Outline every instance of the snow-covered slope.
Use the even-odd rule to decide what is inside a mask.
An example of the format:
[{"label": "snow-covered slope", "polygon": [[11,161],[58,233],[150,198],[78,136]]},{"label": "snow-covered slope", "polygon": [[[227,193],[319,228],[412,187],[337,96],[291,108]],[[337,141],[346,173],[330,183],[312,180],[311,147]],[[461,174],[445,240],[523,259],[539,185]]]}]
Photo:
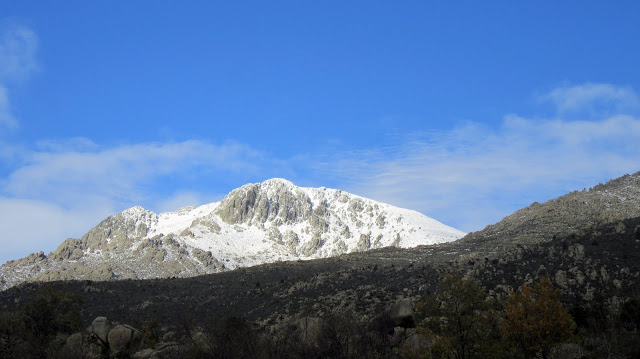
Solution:
[{"label": "snow-covered slope", "polygon": [[184,277],[283,260],[319,258],[389,246],[410,247],[451,241],[462,237],[464,233],[414,211],[399,208],[334,189],[298,187],[285,179],[271,179],[262,183],[248,184],[233,191],[220,201],[196,207],[186,207],[174,212],[157,214],[139,207],[134,207],[109,217],[95,227],[80,239],[68,239],[47,256],[41,253],[7,263],[0,268],[0,288],[4,289],[26,280],[148,278],[180,276]]}]

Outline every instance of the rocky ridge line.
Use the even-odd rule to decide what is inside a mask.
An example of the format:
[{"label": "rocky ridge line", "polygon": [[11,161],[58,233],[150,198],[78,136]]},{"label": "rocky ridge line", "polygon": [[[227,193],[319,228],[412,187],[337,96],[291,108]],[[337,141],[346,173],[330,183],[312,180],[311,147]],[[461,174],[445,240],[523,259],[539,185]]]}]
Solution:
[{"label": "rocky ridge line", "polygon": [[485,251],[492,252],[497,247],[525,246],[550,241],[556,238],[587,233],[592,228],[640,216],[640,171],[631,175],[627,175],[611,180],[604,184],[599,184],[588,190],[575,191],[563,196],[542,203],[535,202],[531,205],[517,211],[495,224],[487,226],[481,231],[470,233],[461,240],[476,245],[479,252]]},{"label": "rocky ridge line", "polygon": [[25,281],[45,281],[79,279],[99,280],[188,277],[281,260],[323,258],[389,246],[407,247],[451,241],[461,237],[463,233],[416,212],[395,207],[334,189],[298,187],[284,179],[272,179],[262,183],[248,184],[232,191],[222,201],[197,207],[187,207],[174,212],[157,214],[140,207],[134,207],[107,218],[79,239],[67,239],[53,252],[47,255],[41,252],[16,261],[9,261],[0,267],[0,291]]}]

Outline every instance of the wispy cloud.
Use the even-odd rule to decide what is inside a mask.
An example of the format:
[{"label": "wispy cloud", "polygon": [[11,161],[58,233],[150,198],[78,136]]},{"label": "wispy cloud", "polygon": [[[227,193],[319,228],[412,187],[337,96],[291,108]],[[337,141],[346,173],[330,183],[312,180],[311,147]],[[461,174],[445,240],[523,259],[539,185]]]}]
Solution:
[{"label": "wispy cloud", "polygon": [[201,183],[206,178],[214,181],[218,177],[258,177],[278,164],[246,145],[231,142],[218,145],[202,141],[187,141],[171,143],[149,143],[103,147],[87,139],[77,138],[72,140],[39,142],[36,150],[12,152],[21,156],[8,176],[0,182],[0,227],[3,233],[0,243],[4,249],[0,262],[15,257],[9,250],[16,238],[20,238],[20,248],[13,248],[23,256],[35,250],[52,251],[64,238],[80,236],[106,216],[133,205],[142,205],[157,211],[175,210],[179,207],[220,199],[217,191],[213,193],[189,189],[187,183]]},{"label": "wispy cloud", "polygon": [[38,44],[38,38],[35,32],[29,28],[14,22],[4,21],[0,25],[0,78],[3,81],[24,80],[26,78],[38,68],[36,59],[36,55]]},{"label": "wispy cloud", "polygon": [[[629,115],[616,114],[587,121],[572,121],[556,117],[552,119],[529,119],[514,115],[507,115],[499,127],[493,129],[472,121],[449,131],[408,134],[403,142],[390,149],[361,151],[337,154],[331,160],[317,163],[317,170],[324,175],[342,179],[349,189],[357,193],[401,206],[415,209],[467,231],[480,229],[485,225],[496,222],[513,211],[534,201],[541,201],[624,174],[640,170],[640,118]],[[601,95],[612,101],[615,93],[619,101],[627,102],[636,97],[630,89],[619,89],[611,85],[589,85],[585,87],[601,89]],[[576,95],[572,106],[592,106],[587,97],[598,102],[601,98],[592,94],[580,98]],[[559,92],[555,90],[548,96],[556,96]]]},{"label": "wispy cloud", "polygon": [[636,94],[632,89],[608,84],[587,83],[582,85],[559,87],[540,97],[543,101],[547,100],[552,102],[561,113],[573,111],[578,111],[604,109],[611,111],[625,111],[631,109],[637,109],[640,104],[640,100]]},{"label": "wispy cloud", "polygon": [[95,144],[88,140],[77,139],[66,147],[61,144],[46,143],[47,151],[34,151],[24,155],[22,164],[4,180],[3,192],[18,197],[46,198],[61,204],[70,206],[84,198],[95,196],[105,197],[116,203],[126,203],[146,201],[152,186],[147,187],[157,179],[168,176],[187,178],[193,174],[209,171],[252,173],[258,171],[262,158],[262,154],[245,145],[234,143],[216,145],[201,141],[188,141],[172,143],[152,143],[125,145],[109,148],[95,148]]},{"label": "wispy cloud", "polygon": [[109,203],[102,203],[94,201],[88,201],[73,208],[65,208],[49,201],[34,200],[17,198],[0,197],[0,227],[2,231],[0,242],[2,249],[0,256],[0,264],[10,259],[17,259],[25,256],[30,253],[41,251],[48,252],[52,250],[65,239],[69,237],[78,237],[107,216],[113,213],[113,209]]},{"label": "wispy cloud", "polygon": [[11,112],[7,89],[0,84],[0,128],[3,127],[11,129],[15,129],[17,127],[18,123],[14,116],[13,116]]},{"label": "wispy cloud", "polygon": [[15,129],[18,125],[18,121],[12,113],[9,98],[8,84],[26,80],[30,74],[34,72],[37,68],[36,56],[38,41],[36,34],[30,29],[21,25],[12,22],[4,21],[0,23],[0,129]]}]

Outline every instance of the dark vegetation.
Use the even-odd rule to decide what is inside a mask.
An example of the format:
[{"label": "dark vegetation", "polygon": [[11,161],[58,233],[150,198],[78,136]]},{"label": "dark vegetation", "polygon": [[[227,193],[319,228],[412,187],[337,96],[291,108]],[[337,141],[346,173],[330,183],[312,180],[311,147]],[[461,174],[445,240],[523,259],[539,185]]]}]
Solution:
[{"label": "dark vegetation", "polygon": [[[442,276],[437,291],[415,302],[409,313],[396,313],[392,308],[368,319],[351,312],[339,311],[325,314],[319,317],[300,316],[271,327],[260,326],[241,317],[205,318],[199,321],[185,312],[181,324],[163,335],[158,322],[136,322],[142,334],[147,353],[154,353],[153,348],[161,348],[159,357],[216,358],[537,358],[639,357],[640,353],[640,297],[631,298],[616,311],[600,302],[567,308],[559,301],[560,293],[546,276],[532,286],[524,284],[503,301],[487,297],[487,293],[473,280],[463,279],[458,271]],[[38,290],[36,296],[18,311],[2,313],[0,317],[0,358],[68,358],[147,357],[127,352],[111,353],[106,345],[93,352],[83,348],[65,345],[70,334],[81,331],[85,325],[76,313],[84,305],[79,296],[55,290],[48,285]],[[171,340],[170,345],[159,344],[168,336]]]},{"label": "dark vegetation", "polygon": [[127,351],[111,352],[104,346],[94,345],[93,357],[104,356],[222,358],[489,358],[640,358],[640,217],[590,228],[578,233],[535,244],[520,242],[494,249],[487,243],[458,242],[409,250],[391,248],[314,261],[277,263],[188,279],[95,282],[81,281],[24,284],[0,293],[0,358],[91,357],[81,350],[74,352],[65,344],[70,334],[82,331],[97,317],[104,316],[115,322],[130,324],[139,330],[147,356]]}]

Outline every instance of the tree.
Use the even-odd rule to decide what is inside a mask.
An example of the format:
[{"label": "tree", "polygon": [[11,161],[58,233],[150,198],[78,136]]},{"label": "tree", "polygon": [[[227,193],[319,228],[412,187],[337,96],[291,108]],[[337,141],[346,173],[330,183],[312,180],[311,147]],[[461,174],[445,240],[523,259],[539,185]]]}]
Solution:
[{"label": "tree", "polygon": [[526,358],[534,357],[539,351],[543,358],[547,358],[550,350],[555,344],[563,342],[570,338],[575,328],[575,324],[567,309],[563,307],[559,300],[559,291],[553,289],[550,279],[546,277],[531,288],[524,283],[518,292],[514,292],[508,299],[504,322],[501,329],[505,339],[518,347]]},{"label": "tree", "polygon": [[22,358],[30,356],[30,349],[26,340],[27,336],[26,329],[24,323],[24,319],[18,312],[0,312],[0,358]]},{"label": "tree", "polygon": [[37,339],[46,339],[59,333],[63,333],[70,334],[80,330],[84,327],[84,323],[79,313],[79,309],[84,304],[83,300],[78,294],[55,290],[48,285],[38,290],[34,298],[23,306],[22,312],[27,320],[26,324],[28,328]]},{"label": "tree", "polygon": [[434,345],[429,349],[431,356],[447,358],[466,359],[477,357],[485,357],[485,345],[492,332],[490,307],[483,289],[473,281],[462,278],[458,272],[443,275],[440,284],[437,299],[426,298],[422,303],[417,304],[418,313],[420,318],[419,331],[424,333],[429,331],[434,334]]}]

